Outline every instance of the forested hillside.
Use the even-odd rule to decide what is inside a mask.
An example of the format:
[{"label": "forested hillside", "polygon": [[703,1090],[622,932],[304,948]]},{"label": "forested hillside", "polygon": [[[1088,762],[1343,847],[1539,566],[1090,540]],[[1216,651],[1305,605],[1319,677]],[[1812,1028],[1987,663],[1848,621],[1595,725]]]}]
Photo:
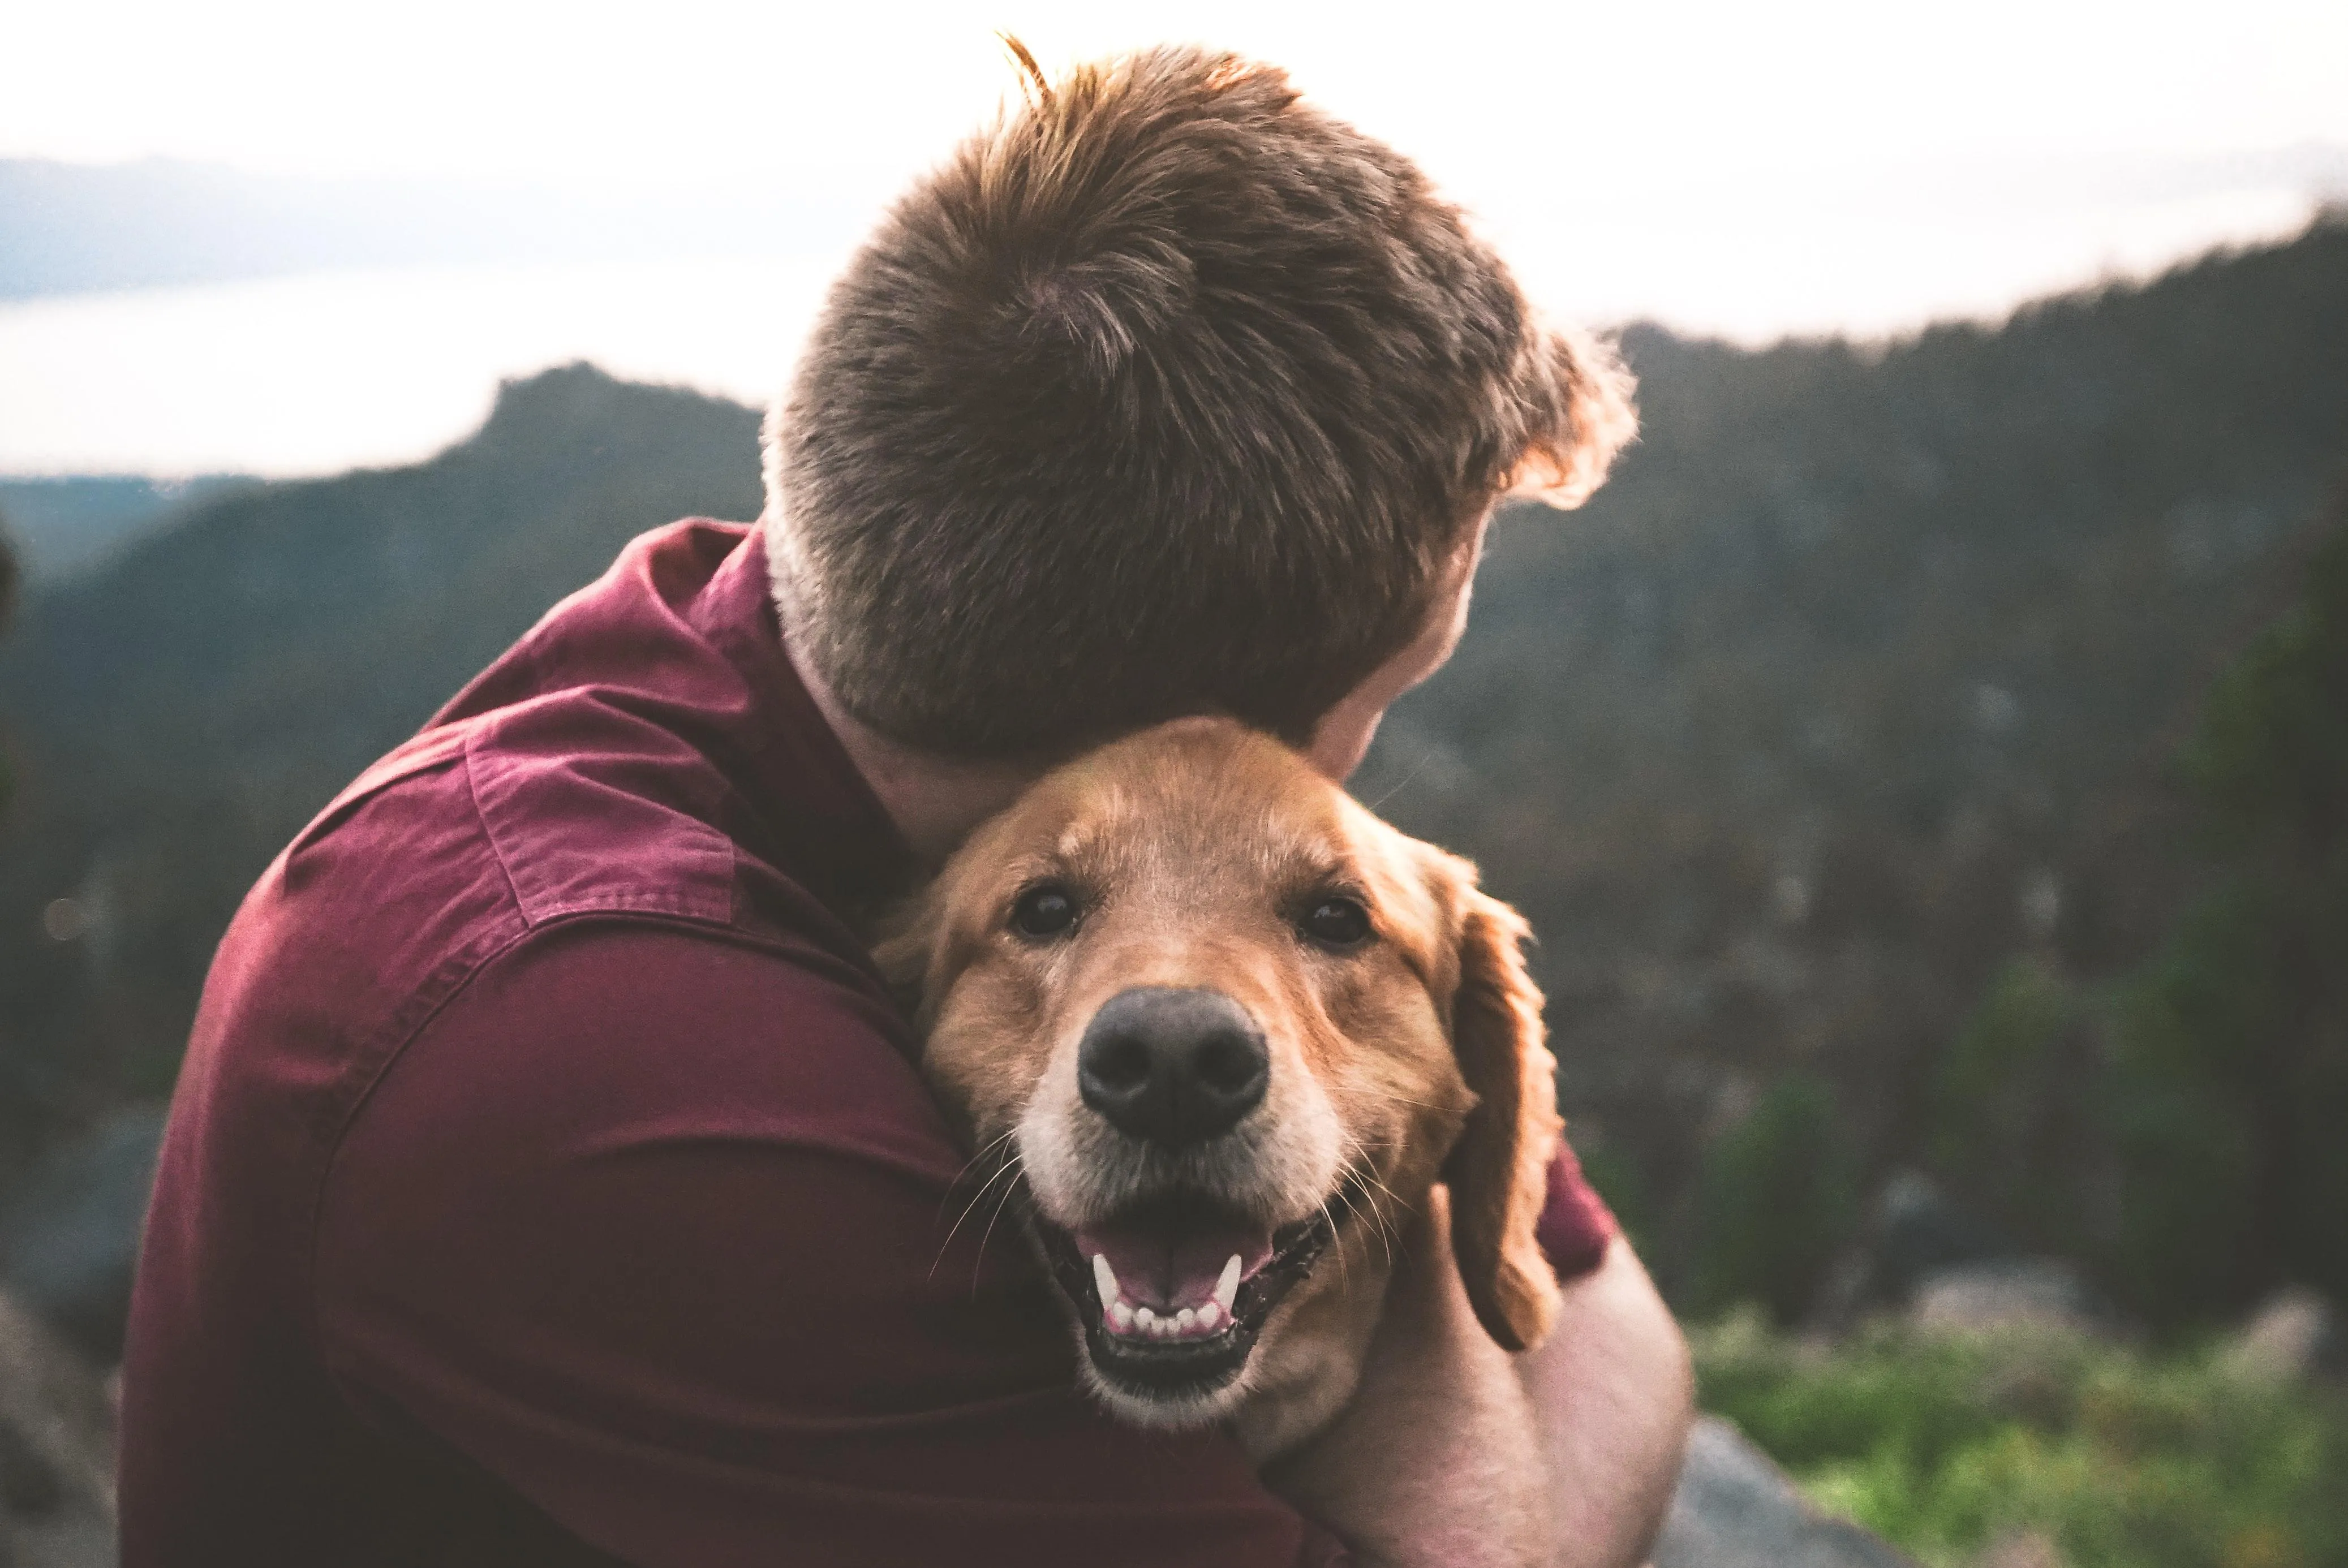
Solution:
[{"label": "forested hillside", "polygon": [[[1794,343],[1756,354],[1636,329],[1625,345],[1643,383],[1643,443],[1582,513],[1518,515],[1498,530],[1461,657],[1394,716],[1366,793],[1398,821],[1476,856],[1540,930],[1570,1109],[1627,1210],[1652,1231],[1680,1295],[1710,1304],[1759,1293],[1788,1315],[1805,1311],[1874,1173],[1928,1162],[1945,1052],[2006,960],[2028,953],[2065,977],[2116,977],[2156,948],[2201,872],[2170,761],[2212,676],[2290,599],[2348,462],[2348,225],[2332,222],[2283,247],[2206,261],[2150,284],[2046,302],[1997,328],[1947,326],[1886,348]],[[2271,1281],[2243,1270],[2230,1286],[2246,1298]]]},{"label": "forested hillside", "polygon": [[[1535,921],[1575,1135],[1686,1305],[1758,1295],[1788,1317],[1810,1310],[1874,1184],[2002,1103],[1951,1071],[2023,964],[2062,993],[2137,974],[2219,878],[2172,763],[2214,680],[2301,591],[2328,497],[2348,472],[2348,224],[2332,222],[2287,245],[2207,261],[2151,283],[2047,302],[1997,327],[1945,327],[1888,346],[1797,342],[1757,353],[1633,328],[1625,348],[1642,379],[1645,438],[1584,512],[1511,514],[1497,529],[1468,640],[1453,667],[1396,710],[1361,788],[1392,817],[1471,854]],[[0,1144],[166,1082],[212,941],[247,882],[310,813],[636,530],[691,512],[747,518],[758,507],[752,412],[572,367],[510,388],[481,434],[424,466],[221,496],[92,574],[33,598],[0,659],[0,706],[18,755],[19,797],[0,827]],[[2010,1226],[2027,1222],[1975,1163],[1952,1156],[1939,1173]],[[2009,1116],[1998,1128],[2061,1147],[2065,1124]],[[2271,1252],[2230,1287],[2253,1295],[2282,1264]],[[2095,1031],[2058,1031],[2057,1050],[2101,1050]]]},{"label": "forested hillside", "polygon": [[159,481],[137,476],[77,476],[57,477],[0,478],[0,509],[22,559],[22,570],[32,584],[45,586],[93,568],[133,538],[169,524],[175,512],[247,481],[233,476],[205,476],[184,481]]},{"label": "forested hillside", "polygon": [[[758,506],[757,415],[740,405],[675,390],[622,384],[577,365],[508,387],[480,433],[424,465],[242,490],[194,507],[179,526],[24,607],[15,638],[0,648],[0,709],[17,753],[18,797],[0,828],[0,1148],[24,1149],[28,1127],[75,1116],[106,1095],[166,1086],[213,942],[245,887],[283,842],[359,768],[407,733],[559,598],[593,578],[633,533],[687,514],[754,517]],[[44,925],[43,911],[59,897],[74,901]]]}]

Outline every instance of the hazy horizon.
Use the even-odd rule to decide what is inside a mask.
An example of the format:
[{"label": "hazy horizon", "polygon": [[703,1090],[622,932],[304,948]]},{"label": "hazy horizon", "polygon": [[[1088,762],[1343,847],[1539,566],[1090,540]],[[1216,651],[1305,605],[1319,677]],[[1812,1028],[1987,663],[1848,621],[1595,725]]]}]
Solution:
[{"label": "hazy horizon", "polygon": [[[574,357],[762,403],[779,386],[822,285],[884,202],[993,111],[1015,81],[993,29],[1017,31],[1049,67],[1159,39],[1204,39],[1284,65],[1305,94],[1408,152],[1475,215],[1546,309],[1598,325],[1640,319],[1747,343],[1826,333],[1880,338],[1953,317],[1993,321],[2025,301],[2114,277],[2144,277],[2213,247],[2282,238],[2348,188],[2348,5],[2256,0],[2188,25],[2141,7],[2002,0],[1955,12],[1818,0],[1760,11],[1708,2],[1573,10],[1453,5],[1431,26],[1423,9],[1142,0],[1110,7],[1053,0],[798,15],[718,0],[683,0],[651,28],[519,0],[428,0],[398,25],[273,0],[229,0],[196,14],[148,0],[98,0],[26,15],[0,59],[0,157],[98,161],[164,157],[302,180],[572,191],[666,213],[628,255],[348,270],[0,305],[0,472],[311,473],[419,456],[477,423],[499,378]],[[747,245],[714,242],[730,191],[816,215]]]}]

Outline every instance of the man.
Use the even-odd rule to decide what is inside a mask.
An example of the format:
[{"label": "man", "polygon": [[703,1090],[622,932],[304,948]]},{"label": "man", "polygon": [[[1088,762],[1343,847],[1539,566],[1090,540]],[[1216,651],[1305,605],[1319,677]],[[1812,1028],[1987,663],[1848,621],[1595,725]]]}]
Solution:
[{"label": "man", "polygon": [[[127,1366],[121,1504],[129,1568],[179,1563],[1226,1564],[1343,1562],[1343,1545],[1267,1492],[1220,1434],[1146,1434],[1114,1425],[1076,1390],[1067,1337],[1035,1266],[973,1201],[856,927],[1057,756],[1172,715],[1221,710],[1289,738],[1334,776],[1356,764],[1385,705],[1450,652],[1492,500],[1525,481],[1572,497],[1594,483],[1630,425],[1618,371],[1586,347],[1536,327],[1509,275],[1401,158],[1298,102],[1277,71],[1180,49],[1078,73],[974,139],[906,197],[836,286],[768,436],[769,508],[759,530],[685,523],[642,538],[306,828],[247,898],[216,958],[176,1099],[136,1296]],[[1574,1563],[1634,1562],[1668,1493],[1688,1404],[1684,1348],[1634,1259],[1563,1160],[1544,1232],[1570,1302],[1557,1334],[1522,1368],[1545,1429]],[[1437,1485],[1421,1487],[1430,1557],[1478,1512]]]}]

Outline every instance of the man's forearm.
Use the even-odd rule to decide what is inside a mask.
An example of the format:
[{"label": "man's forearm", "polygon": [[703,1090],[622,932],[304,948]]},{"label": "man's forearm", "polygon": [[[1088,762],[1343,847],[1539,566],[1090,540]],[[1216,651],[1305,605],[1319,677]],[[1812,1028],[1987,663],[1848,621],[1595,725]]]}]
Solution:
[{"label": "man's forearm", "polygon": [[1540,1348],[1519,1358],[1519,1372],[1537,1413],[1550,1479],[1560,1568],[1624,1568],[1644,1561],[1672,1496],[1692,1415],[1693,1380],[1685,1341],[1631,1246],[1617,1237],[1596,1271],[1564,1286],[1564,1305],[1554,1329]]},{"label": "man's forearm", "polygon": [[1539,1350],[1515,1357],[1500,1351],[1477,1322],[1448,1255],[1447,1194],[1438,1187],[1425,1215],[1397,1247],[1397,1271],[1355,1395],[1333,1426],[1266,1473],[1276,1490],[1353,1543],[1357,1561],[1385,1568],[1541,1563],[1544,1568],[1627,1568],[1643,1561],[1669,1502],[1690,1419],[1692,1386],[1684,1341],[1631,1247],[1615,1239],[1596,1270],[1566,1286],[1557,1326]]}]

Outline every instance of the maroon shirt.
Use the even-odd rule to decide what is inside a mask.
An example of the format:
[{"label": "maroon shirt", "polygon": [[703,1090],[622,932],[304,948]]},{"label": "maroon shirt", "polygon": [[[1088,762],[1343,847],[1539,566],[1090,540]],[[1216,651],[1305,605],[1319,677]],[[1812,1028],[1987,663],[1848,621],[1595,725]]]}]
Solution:
[{"label": "maroon shirt", "polygon": [[[1077,1392],[1071,1342],[1039,1269],[984,1206],[953,1229],[972,1195],[958,1149],[915,1071],[913,1043],[842,915],[906,885],[907,854],[784,657],[756,532],[695,520],[639,538],[602,580],[562,603],[413,739],[364,774],[273,863],[242,907],[215,958],[174,1103],[135,1295],[127,1358],[121,1496],[125,1565],[355,1563],[936,1564],[1279,1565],[1341,1561],[1338,1545],[1264,1491],[1227,1438],[1123,1429]],[[1594,1265],[1611,1227],[1566,1157],[1554,1173],[1545,1235],[1561,1273]]]}]

